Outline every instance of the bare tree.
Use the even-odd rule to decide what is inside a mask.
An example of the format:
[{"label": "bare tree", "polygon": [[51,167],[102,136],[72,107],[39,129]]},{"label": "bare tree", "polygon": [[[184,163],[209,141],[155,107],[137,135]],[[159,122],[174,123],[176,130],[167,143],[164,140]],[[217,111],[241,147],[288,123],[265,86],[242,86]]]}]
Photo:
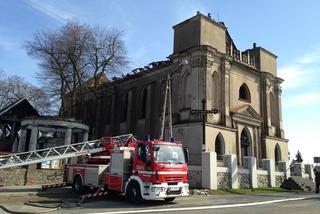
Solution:
[{"label": "bare tree", "polygon": [[50,95],[52,99],[60,101],[60,115],[67,115],[74,116],[77,98],[84,91],[91,91],[96,98],[98,87],[100,85],[101,77],[104,75],[108,76],[116,74],[128,64],[126,53],[120,32],[116,30],[106,30],[99,27],[93,27],[75,22],[69,22],[61,28],[53,32],[42,32],[35,34],[34,39],[26,43],[27,53],[32,56],[40,60],[41,71],[38,74],[39,79],[41,80],[45,89]]},{"label": "bare tree", "polygon": [[10,104],[16,101],[21,98],[26,97],[41,114],[48,114],[52,113],[52,109],[50,107],[50,103],[49,98],[45,92],[45,91],[36,86],[33,85],[25,81],[23,78],[16,75],[11,76],[7,76],[3,71],[0,71],[0,109],[1,109]]}]

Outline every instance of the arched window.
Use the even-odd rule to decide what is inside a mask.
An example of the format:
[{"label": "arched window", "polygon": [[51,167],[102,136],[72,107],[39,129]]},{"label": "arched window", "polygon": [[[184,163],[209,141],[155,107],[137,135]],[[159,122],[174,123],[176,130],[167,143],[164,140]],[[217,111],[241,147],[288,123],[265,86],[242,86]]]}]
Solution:
[{"label": "arched window", "polygon": [[121,110],[122,108],[121,115],[121,122],[123,122],[127,121],[128,107],[128,92],[125,97],[124,97],[122,102],[122,106]]},{"label": "arched window", "polygon": [[251,155],[250,151],[251,141],[251,136],[249,131],[247,127],[246,127],[242,130],[241,135],[241,151],[242,157],[246,156],[250,156]]},{"label": "arched window", "polygon": [[250,102],[251,102],[251,97],[250,92],[248,87],[245,83],[243,84],[242,84],[239,90],[239,99],[244,100]]},{"label": "arched window", "polygon": [[188,72],[184,74],[183,81],[183,107],[186,108],[190,108],[191,106],[191,76],[189,72]]},{"label": "arched window", "polygon": [[220,103],[220,95],[219,78],[217,72],[215,71],[212,76],[212,99],[211,97],[212,101],[212,109],[216,109],[219,110],[220,108],[219,109]]},{"label": "arched window", "polygon": [[215,151],[217,155],[217,159],[220,160],[222,160],[222,155],[226,154],[225,153],[225,146],[224,139],[221,133],[219,133],[216,138],[215,141]]},{"label": "arched window", "polygon": [[279,144],[277,143],[275,147],[274,154],[276,164],[277,163],[280,161],[281,161],[281,150]]},{"label": "arched window", "polygon": [[142,119],[146,117],[147,103],[147,88],[144,88],[141,95],[141,111],[140,118]]},{"label": "arched window", "polygon": [[277,116],[277,107],[276,107],[277,105],[275,97],[273,93],[271,91],[270,95],[270,99],[271,115],[271,124],[274,126],[276,126]]}]

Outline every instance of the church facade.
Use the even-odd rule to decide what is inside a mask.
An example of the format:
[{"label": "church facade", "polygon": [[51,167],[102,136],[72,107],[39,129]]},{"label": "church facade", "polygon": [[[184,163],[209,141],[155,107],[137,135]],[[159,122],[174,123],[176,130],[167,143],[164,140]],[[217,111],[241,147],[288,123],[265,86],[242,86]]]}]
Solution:
[{"label": "church facade", "polygon": [[[147,134],[154,138],[159,138],[161,132],[162,116],[167,74],[171,74],[172,125],[173,136],[189,148],[191,164],[201,164],[201,151],[215,151],[220,159],[222,154],[236,154],[238,158],[238,164],[241,165],[244,156],[255,156],[258,161],[262,159],[273,159],[277,162],[288,160],[288,140],[285,139],[282,121],[281,98],[281,84],[283,80],[277,76],[277,56],[265,49],[256,45],[244,51],[239,50],[230,35],[225,25],[199,13],[197,15],[174,26],[174,52],[164,61],[151,63],[143,68],[136,69],[125,76],[108,81],[101,86],[99,96],[95,98],[88,94],[78,101],[77,108],[74,117],[83,121],[91,127],[90,134],[94,138],[106,135],[115,135],[129,133],[133,133],[140,138]],[[166,115],[165,126],[165,139],[168,139],[168,120]]]}]

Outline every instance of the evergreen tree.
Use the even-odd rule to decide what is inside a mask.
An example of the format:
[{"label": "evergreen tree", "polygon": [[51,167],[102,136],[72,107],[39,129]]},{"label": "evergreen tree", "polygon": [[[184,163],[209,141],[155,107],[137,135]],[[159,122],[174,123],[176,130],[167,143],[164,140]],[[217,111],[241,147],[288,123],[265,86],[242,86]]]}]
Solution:
[{"label": "evergreen tree", "polygon": [[304,162],[303,161],[302,156],[300,151],[298,150],[296,155],[295,158],[295,162],[300,163]]}]

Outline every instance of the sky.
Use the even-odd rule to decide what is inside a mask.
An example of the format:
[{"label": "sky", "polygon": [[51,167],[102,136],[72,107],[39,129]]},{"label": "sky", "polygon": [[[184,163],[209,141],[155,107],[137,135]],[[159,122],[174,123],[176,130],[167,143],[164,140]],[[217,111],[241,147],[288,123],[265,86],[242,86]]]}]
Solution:
[{"label": "sky", "polygon": [[70,20],[74,20],[91,25],[98,25],[108,28],[115,28],[122,31],[129,58],[131,62],[127,72],[135,68],[143,66],[153,61],[164,60],[173,52],[173,31],[172,26],[195,15],[198,10],[204,14],[211,13],[212,18],[224,22],[237,46],[241,51],[251,47],[254,42],[277,55],[278,76],[284,79],[282,98],[282,108],[285,137],[289,139],[289,150],[292,159],[299,149],[305,161],[311,163],[314,156],[320,156],[320,64],[320,29],[319,25],[320,15],[318,11],[320,7],[320,1],[316,0],[303,1],[299,0],[270,0],[266,1],[244,0],[163,0],[153,1],[145,0],[7,0],[0,0],[0,69],[11,75],[15,74],[23,77],[28,81],[35,84],[40,84],[34,74],[39,71],[37,60],[28,56],[24,48],[24,42],[32,40],[34,33],[39,31],[56,30]]}]

